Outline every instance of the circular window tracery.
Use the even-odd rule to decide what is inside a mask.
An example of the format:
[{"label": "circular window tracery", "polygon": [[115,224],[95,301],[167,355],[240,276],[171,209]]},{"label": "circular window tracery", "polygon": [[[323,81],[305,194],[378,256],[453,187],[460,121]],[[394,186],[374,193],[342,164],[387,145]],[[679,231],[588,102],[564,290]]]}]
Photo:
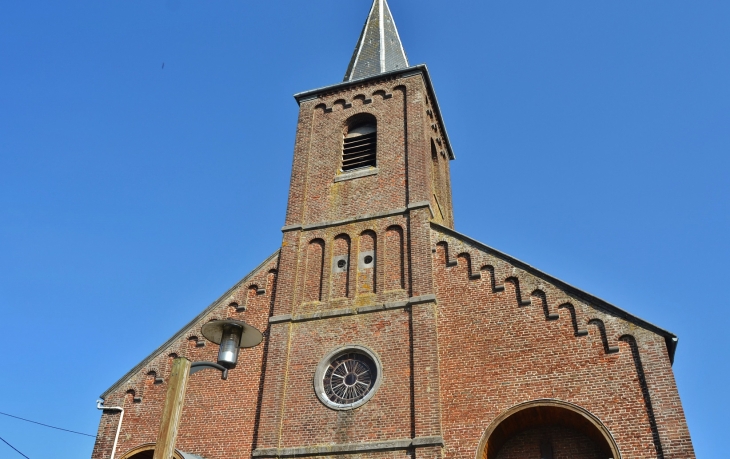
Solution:
[{"label": "circular window tracery", "polygon": [[361,346],[348,346],[333,351],[320,362],[315,373],[315,390],[319,399],[330,408],[341,410],[356,408],[367,402],[374,394],[382,379],[380,363],[375,355],[368,349]]},{"label": "circular window tracery", "polygon": [[323,383],[328,400],[341,405],[352,404],[364,398],[370,391],[377,376],[377,370],[372,359],[362,354],[356,353],[346,353],[331,362],[325,374]]}]

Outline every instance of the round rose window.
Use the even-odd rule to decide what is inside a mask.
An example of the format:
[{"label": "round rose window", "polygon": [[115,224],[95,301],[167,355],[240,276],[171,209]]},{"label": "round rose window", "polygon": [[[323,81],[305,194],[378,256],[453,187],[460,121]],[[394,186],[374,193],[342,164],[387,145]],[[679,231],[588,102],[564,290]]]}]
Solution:
[{"label": "round rose window", "polygon": [[337,409],[350,409],[361,405],[371,398],[380,382],[380,367],[376,357],[368,349],[358,346],[332,352],[319,364],[315,377],[315,389],[319,398],[329,407]]},{"label": "round rose window", "polygon": [[332,362],[325,373],[323,381],[326,395],[329,400],[335,403],[343,405],[354,403],[364,398],[371,390],[375,379],[377,375],[377,371],[373,361],[368,357],[364,355],[356,353],[348,353],[339,357]]}]

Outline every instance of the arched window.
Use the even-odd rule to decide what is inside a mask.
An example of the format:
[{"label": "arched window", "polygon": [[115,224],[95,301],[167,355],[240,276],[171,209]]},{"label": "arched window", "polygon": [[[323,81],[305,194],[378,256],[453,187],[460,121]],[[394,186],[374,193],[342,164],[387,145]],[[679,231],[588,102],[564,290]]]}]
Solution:
[{"label": "arched window", "polygon": [[345,134],[343,144],[342,171],[344,172],[363,168],[376,167],[377,134],[376,121],[370,114],[368,116],[359,117],[350,124]]},{"label": "arched window", "polygon": [[[155,443],[149,443],[140,446],[132,450],[121,456],[121,459],[153,459],[154,453]],[[173,459],[185,459],[193,456],[176,450],[173,454]]]}]

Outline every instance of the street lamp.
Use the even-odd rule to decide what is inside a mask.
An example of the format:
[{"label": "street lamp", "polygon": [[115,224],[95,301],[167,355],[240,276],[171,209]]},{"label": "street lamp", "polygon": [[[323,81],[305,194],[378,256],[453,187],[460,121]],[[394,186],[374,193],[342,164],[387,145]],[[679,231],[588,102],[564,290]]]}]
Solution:
[{"label": "street lamp", "polygon": [[203,361],[192,363],[183,357],[174,360],[164,407],[161,422],[153,459],[167,459],[173,455],[177,433],[189,376],[204,369],[213,369],[221,371],[223,380],[227,379],[228,371],[236,367],[239,353],[239,349],[253,347],[261,343],[263,336],[260,331],[242,321],[228,319],[210,321],[203,326],[201,331],[204,337],[214,343],[220,345],[217,363]]},{"label": "street lamp", "polygon": [[220,345],[217,362],[217,365],[210,362],[196,362],[191,365],[191,374],[206,368],[214,368],[223,371],[223,379],[227,379],[227,370],[232,369],[236,367],[240,347],[241,348],[247,348],[254,347],[262,341],[263,337],[260,331],[244,322],[235,320],[227,319],[229,320],[214,320],[204,325],[201,330],[204,337],[214,343]]}]

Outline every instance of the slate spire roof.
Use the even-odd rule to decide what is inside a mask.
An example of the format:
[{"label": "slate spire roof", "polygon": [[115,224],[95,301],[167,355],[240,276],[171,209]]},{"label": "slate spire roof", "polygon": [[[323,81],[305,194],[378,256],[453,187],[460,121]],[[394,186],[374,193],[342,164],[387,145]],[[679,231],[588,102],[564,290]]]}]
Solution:
[{"label": "slate spire roof", "polygon": [[394,70],[407,68],[409,64],[388,4],[386,0],[374,0],[373,4],[359,39],[345,75],[344,81],[351,81],[365,78]]}]

